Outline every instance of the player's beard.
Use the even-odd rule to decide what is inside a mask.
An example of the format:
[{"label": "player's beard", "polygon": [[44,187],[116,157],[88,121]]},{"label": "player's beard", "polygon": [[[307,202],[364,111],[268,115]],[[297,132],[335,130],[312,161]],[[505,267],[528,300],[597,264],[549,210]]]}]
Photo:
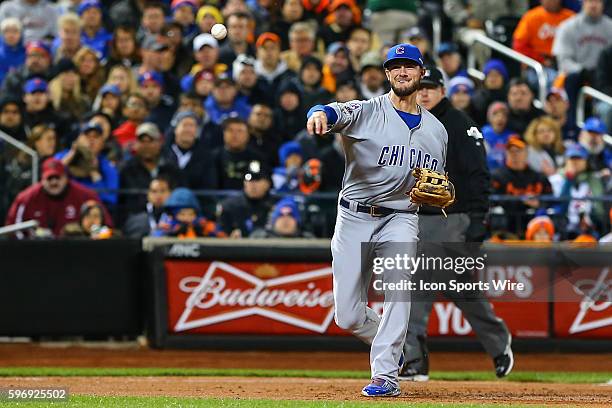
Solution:
[{"label": "player's beard", "polygon": [[404,97],[412,95],[415,92],[419,89],[420,85],[420,80],[418,79],[412,79],[407,87],[403,88],[398,88],[393,84],[391,84],[391,87],[394,93],[399,97]]}]

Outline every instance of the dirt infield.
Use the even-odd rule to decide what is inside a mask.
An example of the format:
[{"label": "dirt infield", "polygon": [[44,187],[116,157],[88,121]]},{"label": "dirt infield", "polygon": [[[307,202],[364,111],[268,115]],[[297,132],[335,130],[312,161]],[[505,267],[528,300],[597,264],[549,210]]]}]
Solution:
[{"label": "dirt infield", "polygon": [[[102,396],[159,396],[217,398],[304,400],[329,400],[340,401],[363,400],[359,392],[365,380],[317,379],[291,378],[199,377],[25,377],[23,378],[0,378],[0,387],[69,387],[71,394],[80,394]],[[403,393],[399,400],[404,402],[493,403],[505,406],[513,404],[533,404],[587,406],[608,406],[612,396],[612,387],[599,385],[579,385],[499,382],[459,382],[433,381],[428,383],[402,383]]]},{"label": "dirt infield", "polygon": [[[155,367],[276,369],[369,370],[368,355],[362,352],[243,352],[156,350],[138,347],[102,348],[0,344],[0,364],[5,367],[43,366],[66,367]],[[106,396],[157,396],[259,399],[354,401],[364,399],[359,393],[365,380],[342,379],[225,377],[0,377],[0,387],[69,387],[71,394]],[[405,402],[492,403],[502,405],[527,404],[586,406],[608,406],[612,398],[612,386],[600,384],[567,384],[469,381],[431,381],[427,383],[403,383],[401,400]],[[612,354],[595,354],[520,354],[516,356],[516,369],[524,371],[586,371],[611,372]],[[483,353],[440,353],[431,355],[431,369],[438,371],[492,370],[491,360]]]},{"label": "dirt infield", "polygon": [[[138,346],[115,348],[63,347],[59,345],[45,346],[26,344],[0,344],[0,364],[7,367],[16,366],[92,367],[169,367],[274,369],[369,370],[369,361],[368,354],[364,352],[321,352],[211,351],[155,350]],[[526,371],[577,371],[608,372],[612,371],[612,353],[574,354],[559,353],[539,354],[526,353],[515,355],[515,369]],[[472,371],[493,370],[492,362],[485,353],[466,352],[462,353],[432,352],[430,362],[431,371]]]}]

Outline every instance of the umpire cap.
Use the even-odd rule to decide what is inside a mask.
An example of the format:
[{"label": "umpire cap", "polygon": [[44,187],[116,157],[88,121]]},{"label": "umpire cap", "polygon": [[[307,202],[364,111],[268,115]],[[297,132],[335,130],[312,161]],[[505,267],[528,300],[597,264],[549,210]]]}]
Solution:
[{"label": "umpire cap", "polygon": [[444,87],[445,84],[442,72],[434,66],[426,66],[425,74],[421,80],[420,83],[422,87]]}]

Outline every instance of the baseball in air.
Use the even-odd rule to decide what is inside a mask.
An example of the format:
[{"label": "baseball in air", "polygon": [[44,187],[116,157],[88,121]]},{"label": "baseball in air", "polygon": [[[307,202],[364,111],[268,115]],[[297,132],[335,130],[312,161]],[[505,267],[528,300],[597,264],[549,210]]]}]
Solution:
[{"label": "baseball in air", "polygon": [[218,23],[214,25],[213,25],[211,29],[211,33],[214,38],[218,40],[221,40],[225,38],[227,34],[227,28],[222,24]]}]

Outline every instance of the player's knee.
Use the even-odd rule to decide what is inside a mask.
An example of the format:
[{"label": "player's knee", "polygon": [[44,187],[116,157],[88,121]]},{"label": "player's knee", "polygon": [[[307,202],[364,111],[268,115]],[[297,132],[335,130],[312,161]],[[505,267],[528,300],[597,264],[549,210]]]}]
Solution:
[{"label": "player's knee", "polygon": [[335,321],[338,326],[342,329],[351,331],[358,329],[364,325],[366,316],[364,314],[358,313],[354,311],[350,311],[342,312],[336,309],[335,317]]}]

